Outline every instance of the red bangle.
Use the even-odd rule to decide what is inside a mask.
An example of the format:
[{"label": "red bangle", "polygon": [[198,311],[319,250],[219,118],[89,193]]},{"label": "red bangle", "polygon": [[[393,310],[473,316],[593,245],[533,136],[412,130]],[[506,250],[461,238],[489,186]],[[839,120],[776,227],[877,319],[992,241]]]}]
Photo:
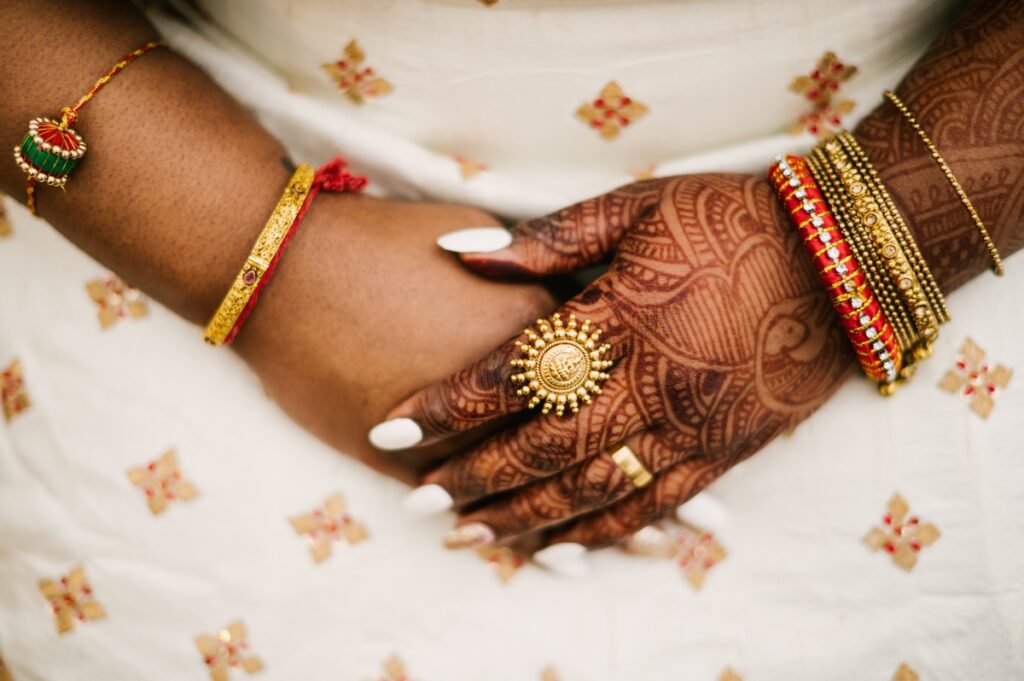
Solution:
[{"label": "red bangle", "polygon": [[863,270],[841,232],[816,182],[802,157],[787,154],[769,168],[769,175],[779,197],[796,227],[820,277],[865,373],[873,380],[885,384],[895,381],[902,367],[902,354],[891,326],[873,293]]}]

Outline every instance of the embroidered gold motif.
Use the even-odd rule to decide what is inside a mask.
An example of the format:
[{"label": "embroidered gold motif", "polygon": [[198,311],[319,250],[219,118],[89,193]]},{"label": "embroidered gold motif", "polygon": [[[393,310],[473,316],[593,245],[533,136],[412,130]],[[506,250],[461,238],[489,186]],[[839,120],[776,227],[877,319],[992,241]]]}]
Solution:
[{"label": "embroidered gold motif", "polygon": [[13,681],[11,674],[3,659],[0,659],[0,681]]},{"label": "embroidered gold motif", "polygon": [[459,155],[453,157],[459,167],[463,180],[467,180],[471,179],[483,171],[488,169],[487,165],[470,160]]},{"label": "embroidered gold motif", "polygon": [[368,100],[382,96],[392,91],[392,85],[385,79],[376,75],[372,67],[364,66],[365,54],[355,39],[345,45],[343,58],[335,62],[323,64],[322,67],[334,81],[339,91],[349,97],[353,102],[361,104]]},{"label": "embroidered gold motif", "polygon": [[842,119],[855,107],[852,100],[839,98],[839,93],[844,83],[857,73],[857,68],[840,61],[834,52],[828,51],[820,58],[816,68],[808,75],[797,76],[790,84],[790,90],[803,96],[814,106],[810,112],[802,116],[790,129],[790,134],[797,134],[805,130],[822,138],[842,128]]},{"label": "embroidered gold motif", "polygon": [[148,312],[148,305],[143,295],[135,288],[127,284],[117,276],[111,274],[103,278],[90,281],[86,284],[86,290],[89,296],[97,305],[97,313],[101,328],[106,329],[122,319],[129,318],[135,319],[145,316]]},{"label": "embroidered gold motif", "polygon": [[383,666],[384,670],[384,675],[378,677],[377,681],[412,681],[407,674],[403,661],[397,655],[393,655],[385,661]]},{"label": "embroidered gold motif", "polygon": [[557,670],[554,666],[549,665],[542,669],[540,675],[540,681],[561,681],[561,677]]},{"label": "embroidered gold motif", "polygon": [[987,419],[995,406],[994,398],[998,390],[1006,388],[1012,376],[1013,371],[1002,365],[992,366],[985,361],[986,352],[968,337],[964,342],[955,361],[955,367],[946,372],[938,386],[949,393],[960,395],[969,402],[971,409],[983,419]]},{"label": "embroidered gold motif", "polygon": [[919,681],[920,677],[914,670],[904,663],[899,667],[892,678],[892,681]]},{"label": "embroidered gold motif", "polygon": [[650,164],[641,169],[632,171],[630,174],[635,181],[640,181],[654,178],[657,165],[655,164]]},{"label": "embroidered gold motif", "polygon": [[310,551],[315,562],[319,563],[330,556],[335,543],[346,543],[354,545],[368,538],[368,532],[362,524],[353,520],[345,511],[345,502],[341,493],[335,493],[326,499],[324,504],[308,513],[290,518],[290,522],[297,534],[305,535],[309,541]]},{"label": "embroidered gold motif", "polygon": [[885,551],[891,555],[894,563],[903,570],[910,572],[917,563],[918,555],[922,548],[933,544],[941,535],[937,527],[929,523],[922,523],[917,516],[909,515],[909,507],[906,501],[897,493],[889,500],[888,511],[883,517],[882,527],[874,526],[862,540],[873,551]]},{"label": "embroidered gold motif", "polygon": [[731,668],[727,667],[728,668],[724,669],[718,678],[718,681],[743,681],[741,676]]},{"label": "embroidered gold motif", "polygon": [[626,541],[625,548],[630,553],[668,559],[676,561],[686,579],[695,590],[701,589],[710,570],[727,557],[727,553],[711,532],[686,524],[666,523],[660,526],[656,525],[649,526],[635,533]]},{"label": "embroidered gold motif", "polygon": [[149,462],[145,466],[128,469],[127,475],[132,484],[140,488],[146,496],[149,508],[154,515],[163,512],[169,503],[176,500],[185,501],[191,500],[198,495],[198,491],[192,483],[184,479],[173,450],[168,450],[160,458]]},{"label": "embroidered gold motif", "polygon": [[31,402],[25,387],[20,360],[14,360],[8,367],[0,371],[0,401],[3,407],[3,413],[6,421],[10,422],[14,417],[23,412],[31,406]]},{"label": "embroidered gold motif", "polygon": [[476,550],[478,556],[495,566],[498,577],[503,583],[507,583],[526,562],[525,557],[506,546],[485,546]]},{"label": "embroidered gold motif", "polygon": [[2,198],[0,198],[0,238],[9,236],[12,232],[12,226]]},{"label": "embroidered gold motif", "polygon": [[104,609],[94,598],[92,589],[82,567],[76,567],[67,574],[56,580],[44,579],[39,582],[39,588],[43,596],[48,600],[50,609],[54,617],[58,634],[67,634],[78,624],[103,618],[106,614]]},{"label": "embroidered gold motif", "polygon": [[263,663],[259,657],[251,654],[245,625],[240,621],[235,621],[214,635],[201,634],[195,638],[195,643],[208,668],[211,681],[227,681],[232,670],[240,670],[248,674],[253,674],[263,669]]},{"label": "embroidered gold motif", "polygon": [[582,105],[576,112],[577,117],[592,128],[598,131],[604,139],[611,140],[617,137],[621,130],[646,114],[649,110],[647,106],[625,95],[620,86],[614,81],[610,81],[601,91],[598,97],[593,100]]}]

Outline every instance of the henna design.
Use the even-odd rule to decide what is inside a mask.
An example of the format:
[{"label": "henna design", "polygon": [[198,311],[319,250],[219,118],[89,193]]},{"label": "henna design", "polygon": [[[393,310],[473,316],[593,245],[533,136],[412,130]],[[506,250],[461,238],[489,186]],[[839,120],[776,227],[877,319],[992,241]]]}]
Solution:
[{"label": "henna design", "polygon": [[[608,272],[562,310],[596,321],[620,358],[604,391],[574,422],[537,418],[445,464],[427,481],[439,481],[465,501],[537,481],[479,507],[463,519],[488,523],[504,536],[563,523],[549,532],[548,542],[577,541],[591,546],[611,543],[668,513],[738,462],[790,429],[828,399],[855,364],[826,297],[766,181],[737,175],[702,175],[643,181],[520,226],[513,256],[467,258],[467,263],[480,271],[540,275],[571,271],[615,256]],[[1024,3],[1018,0],[973,3],[911,71],[900,88],[901,96],[926,128],[974,202],[1005,258],[1024,244]],[[905,215],[936,278],[947,292],[988,267],[987,253],[966,211],[918,138],[893,107],[881,105],[855,131]],[[423,404],[458,408],[437,419],[449,433],[466,430],[488,418],[480,415],[517,411],[523,407],[501,387],[509,372],[501,364],[513,351],[506,345],[484,363],[488,373],[466,372],[420,398]],[[602,452],[625,438],[656,479],[649,487],[636,491]]]}]

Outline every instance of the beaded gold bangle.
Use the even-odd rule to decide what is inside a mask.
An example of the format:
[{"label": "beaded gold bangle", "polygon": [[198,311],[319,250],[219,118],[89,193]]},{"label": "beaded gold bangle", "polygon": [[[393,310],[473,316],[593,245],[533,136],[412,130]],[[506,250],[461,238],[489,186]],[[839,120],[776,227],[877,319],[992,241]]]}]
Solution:
[{"label": "beaded gold bangle", "polygon": [[819,145],[808,158],[808,165],[831,209],[839,230],[845,237],[877,296],[880,305],[888,317],[901,347],[910,347],[916,334],[914,328],[892,280],[867,236],[861,229],[855,228],[857,214],[837,172],[832,168],[829,157]]},{"label": "beaded gold bangle", "polygon": [[917,333],[911,346],[903,348],[904,352],[910,351],[917,357],[917,348],[928,348],[938,334],[938,321],[915,271],[895,234],[893,227],[886,212],[882,210],[882,201],[878,198],[881,188],[870,183],[846,152],[845,147],[836,140],[825,142],[825,150],[829,154],[832,166],[838,173],[857,213],[857,223],[869,236],[895,284],[905,306],[909,310]]},{"label": "beaded gold bangle", "polygon": [[874,193],[891,224],[900,243],[911,264],[940,323],[945,323],[951,319],[940,289],[907,225],[873,166],[870,162],[864,150],[850,132],[842,132],[836,138],[846,149],[851,159],[861,170],[863,175],[874,188]]},{"label": "beaded gold bangle", "polygon": [[220,305],[206,327],[203,338],[210,344],[221,345],[227,342],[241,315],[258,289],[261,280],[276,258],[313,186],[314,170],[309,165],[303,164],[295,171],[268,220],[256,240],[246,260]]},{"label": "beaded gold bangle", "polygon": [[884,95],[899,111],[924,144],[965,207],[981,236],[993,262],[993,270],[997,276],[1002,276],[1004,272],[1002,260],[997,248],[979,215],[954,174],[930,138],[907,107],[895,93],[887,90]]}]

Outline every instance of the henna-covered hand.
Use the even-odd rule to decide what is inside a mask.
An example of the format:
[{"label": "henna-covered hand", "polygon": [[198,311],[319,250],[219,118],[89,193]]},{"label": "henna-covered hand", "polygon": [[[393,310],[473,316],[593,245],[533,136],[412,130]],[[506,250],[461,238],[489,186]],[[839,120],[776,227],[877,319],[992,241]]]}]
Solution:
[{"label": "henna-covered hand", "polygon": [[[533,415],[445,462],[423,481],[443,487],[458,506],[472,505],[458,520],[460,526],[473,524],[470,531],[454,534],[455,544],[488,538],[485,524],[500,541],[548,527],[547,542],[576,542],[590,546],[607,545],[659,518],[817,408],[838,388],[854,362],[828,301],[766,179],[737,175],[697,175],[639,182],[514,228],[512,245],[496,252],[462,254],[463,263],[481,273],[533,278],[565,273],[611,260],[609,270],[558,311],[601,327],[614,365],[601,393],[576,416]],[[528,398],[517,395],[510,361],[520,356],[512,339],[474,365],[409,398],[390,413],[391,419],[412,419],[422,433],[421,445],[471,430],[525,408]],[[606,453],[621,443],[628,444],[655,478],[649,486],[638,490]]]}]

